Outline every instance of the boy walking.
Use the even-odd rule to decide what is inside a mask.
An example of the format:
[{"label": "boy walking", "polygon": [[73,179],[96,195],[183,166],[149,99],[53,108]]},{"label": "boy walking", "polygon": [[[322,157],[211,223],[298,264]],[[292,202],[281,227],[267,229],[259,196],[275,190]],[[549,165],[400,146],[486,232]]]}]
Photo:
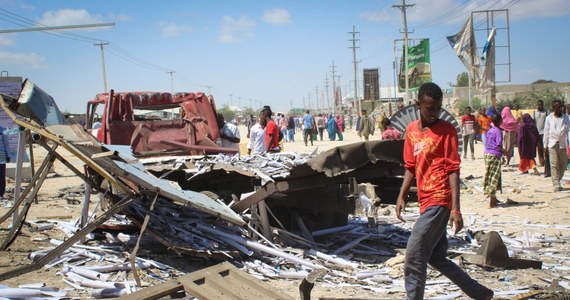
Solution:
[{"label": "boy walking", "polygon": [[473,279],[458,266],[446,257],[448,245],[446,234],[446,226],[449,221],[455,228],[455,234],[463,228],[463,219],[460,211],[459,190],[459,175],[460,157],[458,151],[458,137],[454,126],[438,117],[441,111],[443,94],[439,86],[433,83],[426,83],[419,87],[418,95],[420,114],[420,119],[411,123],[406,130],[403,155],[406,169],[400,193],[397,200],[396,215],[402,222],[401,212],[405,209],[407,194],[415,177],[417,182],[418,198],[420,209],[420,216],[414,226],[407,245],[404,269],[405,287],[407,294],[407,299],[423,299],[427,274],[427,267],[428,263],[459,286],[469,297],[476,299],[491,299],[494,292],[483,286]]}]

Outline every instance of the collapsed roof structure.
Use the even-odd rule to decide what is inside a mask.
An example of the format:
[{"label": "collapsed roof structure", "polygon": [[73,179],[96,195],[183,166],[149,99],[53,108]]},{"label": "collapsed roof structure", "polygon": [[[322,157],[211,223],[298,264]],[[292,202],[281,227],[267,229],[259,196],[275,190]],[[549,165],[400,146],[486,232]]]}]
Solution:
[{"label": "collapsed roof structure", "polygon": [[[261,163],[275,171],[274,173],[252,162],[261,157],[217,156],[157,157],[139,161],[123,148],[102,144],[78,124],[67,125],[53,98],[30,81],[25,80],[19,99],[5,95],[0,97],[2,108],[22,130],[24,141],[33,134],[35,142],[47,150],[48,154],[24,191],[16,195],[14,205],[0,220],[4,222],[12,215],[14,224],[0,248],[5,250],[20,231],[28,211],[50,168],[57,159],[85,181],[87,198],[91,192],[98,192],[112,205],[96,219],[91,221],[86,215],[89,203],[88,198],[84,203],[81,230],[51,252],[32,264],[0,274],[0,278],[5,279],[37,269],[61,253],[118,212],[126,213],[136,224],[173,250],[200,256],[231,256],[236,250],[248,253],[240,244],[246,244],[266,253],[273,253],[272,249],[249,240],[245,231],[249,227],[243,213],[256,204],[268,203],[288,228],[300,228],[311,231],[332,226],[346,225],[348,213],[353,210],[357,182],[370,182],[380,187],[377,194],[382,198],[392,198],[399,185],[398,178],[403,172],[401,161],[402,141],[359,143],[333,149],[316,156],[303,157],[285,153],[263,158]],[[178,206],[174,211],[194,219],[187,228],[175,227],[167,220],[157,221],[168,205]],[[84,163],[85,171],[79,170],[58,153],[59,146],[70,152]],[[243,193],[243,200],[231,203],[216,194],[224,187],[236,198]],[[317,265],[279,253],[295,263],[318,269]],[[220,236],[216,247],[212,248],[206,237]],[[265,235],[270,235],[267,215],[261,227]],[[233,234],[234,242],[228,235]],[[206,167],[196,168],[198,164]],[[174,158],[174,163],[167,163]]]}]

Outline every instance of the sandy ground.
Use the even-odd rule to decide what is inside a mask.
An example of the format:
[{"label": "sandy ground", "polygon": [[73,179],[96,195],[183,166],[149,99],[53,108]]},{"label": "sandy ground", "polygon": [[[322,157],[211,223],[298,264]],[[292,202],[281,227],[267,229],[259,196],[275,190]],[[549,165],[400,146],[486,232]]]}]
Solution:
[{"label": "sandy ground", "polygon": [[[465,185],[461,192],[462,211],[466,219],[466,231],[471,224],[485,225],[488,230],[498,230],[514,236],[521,235],[523,231],[533,234],[540,234],[558,236],[569,236],[568,230],[553,228],[555,224],[570,224],[569,204],[570,188],[567,181],[564,182],[565,191],[555,193],[551,192],[551,180],[541,175],[523,175],[516,169],[516,157],[503,172],[503,193],[498,195],[499,200],[511,199],[519,203],[515,205],[502,204],[497,208],[489,209],[487,201],[481,192],[484,167],[482,156],[482,143],[476,144],[476,160],[464,160],[461,165],[461,177]],[[33,204],[27,217],[28,220],[48,218],[76,219],[80,217],[81,205],[69,203],[57,195],[62,188],[75,188],[80,186],[81,180],[58,161],[55,166],[56,175],[52,174],[46,179],[40,190],[38,204]],[[543,270],[521,270],[517,271],[495,270],[486,270],[477,267],[468,269],[472,276],[494,289],[508,288],[507,284],[512,284],[515,277],[520,285],[543,287],[547,285],[541,278],[552,279],[554,275]],[[7,251],[0,253],[0,273],[15,267],[29,264],[28,253],[42,245],[38,241],[53,237],[56,231],[33,233],[25,225],[21,233]],[[314,297],[402,299],[404,294],[384,294],[357,287],[347,287],[331,286],[317,282],[313,291]],[[300,131],[295,136],[296,142],[285,143],[285,151],[308,152],[318,147],[319,151],[324,151],[333,147],[360,141],[354,130],[348,129],[343,141],[328,141],[325,134],[325,141],[315,141],[313,146],[305,146]],[[69,288],[62,280],[55,269],[47,270],[40,270],[6,280],[2,284],[13,286],[23,283],[44,282],[49,286]],[[183,265],[187,273],[209,264],[202,260],[184,256],[173,255],[164,261],[171,265]],[[269,284],[291,295],[295,298],[299,298],[298,290],[299,280],[271,280]],[[1,224],[0,237],[3,241],[10,221]],[[542,228],[525,228],[524,224],[544,224]],[[36,148],[36,165],[40,164],[41,149]],[[568,268],[562,268],[557,276],[569,276]],[[67,156],[70,162],[79,166],[80,161],[71,156]],[[245,128],[241,127],[242,143],[246,143]],[[0,207],[0,215],[4,215],[8,208]],[[508,276],[514,279],[509,283],[502,279]],[[374,140],[379,139],[378,132],[370,138]],[[561,249],[566,249],[563,255],[567,254],[568,245],[563,245]],[[9,181],[8,188],[13,187],[13,182]]]}]

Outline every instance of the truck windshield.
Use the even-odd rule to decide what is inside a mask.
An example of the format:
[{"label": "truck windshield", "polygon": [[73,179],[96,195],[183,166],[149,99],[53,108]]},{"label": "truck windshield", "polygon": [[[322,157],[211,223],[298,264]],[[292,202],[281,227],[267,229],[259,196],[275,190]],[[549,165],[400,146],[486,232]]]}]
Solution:
[{"label": "truck windshield", "polygon": [[135,108],[134,111],[135,120],[139,121],[144,120],[166,120],[181,119],[181,110],[180,106],[175,108],[161,109],[139,109]]}]

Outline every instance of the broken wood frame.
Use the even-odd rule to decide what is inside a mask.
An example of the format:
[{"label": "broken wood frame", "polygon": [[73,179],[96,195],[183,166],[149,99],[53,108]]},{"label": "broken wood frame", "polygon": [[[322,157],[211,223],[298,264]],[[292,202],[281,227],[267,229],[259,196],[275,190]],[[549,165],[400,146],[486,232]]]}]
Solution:
[{"label": "broken wood frame", "polygon": [[[81,177],[86,183],[86,187],[90,190],[93,188],[101,192],[115,205],[111,207],[111,212],[88,224],[72,237],[74,241],[78,241],[94,229],[99,225],[137,199],[140,194],[145,191],[153,191],[173,200],[180,200],[208,213],[239,225],[243,225],[244,221],[236,214],[228,208],[217,203],[209,200],[207,196],[194,192],[177,190],[169,184],[157,182],[157,178],[140,170],[129,164],[122,158],[112,151],[101,153],[103,147],[96,139],[79,126],[75,125],[54,125],[45,127],[30,119],[17,119],[14,113],[0,96],[0,104],[7,113],[20,127],[38,134],[52,141],[56,145],[61,146],[83,162],[88,170],[93,170],[95,174],[85,176],[53,150],[47,147],[48,155],[45,162],[48,166],[52,160],[59,159],[77,175]],[[0,274],[2,278],[8,278],[35,270],[51,260],[46,259],[37,262],[29,266],[10,271],[4,274]],[[95,178],[100,183],[100,179],[107,180],[111,186],[118,187],[116,192],[101,188],[99,184],[94,183]],[[48,257],[52,258],[72,245],[66,243],[55,249]],[[117,195],[122,195],[125,199],[129,199],[128,203],[119,202]],[[21,226],[19,224],[9,238],[14,237]],[[38,174],[47,174],[48,167],[43,167],[44,172],[38,172]],[[41,185],[36,182],[35,187],[38,191]],[[88,204],[89,200],[86,196],[84,206]],[[21,217],[20,223],[24,222],[25,215]],[[112,209],[121,203],[118,209]],[[18,203],[23,203],[25,196]],[[27,205],[32,204],[26,201]],[[26,211],[30,207],[25,207]]]},{"label": "broken wood frame", "polygon": [[44,143],[38,143],[48,150],[48,154],[35,174],[31,182],[24,191],[15,201],[13,206],[5,215],[0,218],[0,223],[4,221],[17,210],[22,204],[23,206],[10,231],[1,246],[1,250],[5,250],[13,241],[15,236],[19,233],[32,202],[39,190],[56,158],[60,161],[77,175],[93,187],[97,186],[90,179],[86,177],[78,170],[55,151],[58,146],[62,146],[84,162],[90,167],[103,177],[117,186],[127,195],[120,201],[116,195],[105,193],[115,205],[97,219],[87,225],[64,243],[53,250],[37,261],[29,265],[14,269],[4,273],[0,274],[0,280],[4,280],[39,269],[52,260],[107,220],[115,214],[119,212],[134,199],[131,190],[100,166],[70,143],[46,130],[40,124],[36,125],[32,119],[28,122],[18,119],[5,102],[3,97],[0,94],[0,105],[8,115],[18,125],[25,130],[29,131],[33,131],[49,139],[54,143],[53,148]]},{"label": "broken wood frame", "polygon": [[146,300],[157,299],[183,291],[199,299],[294,299],[294,298],[275,289],[269,285],[259,280],[238,269],[228,262],[225,262],[214,266],[196,271],[186,275],[168,281],[162,284],[146,288],[119,298],[125,300]]}]

